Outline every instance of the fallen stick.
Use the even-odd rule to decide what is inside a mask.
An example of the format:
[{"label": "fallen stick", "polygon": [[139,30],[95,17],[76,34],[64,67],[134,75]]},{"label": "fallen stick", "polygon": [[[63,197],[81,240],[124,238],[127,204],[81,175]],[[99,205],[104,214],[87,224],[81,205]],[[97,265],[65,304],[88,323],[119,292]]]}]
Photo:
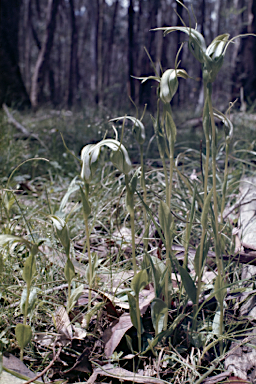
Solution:
[{"label": "fallen stick", "polygon": [[2,104],[3,108],[8,118],[8,123],[13,125],[17,129],[25,136],[28,137],[32,137],[39,141],[40,145],[41,144],[46,150],[47,148],[38,135],[30,132],[21,124],[16,120],[15,119],[10,112],[6,104]]},{"label": "fallen stick", "polygon": [[32,378],[24,383],[24,384],[28,384],[33,383],[33,382],[41,377],[51,368],[54,363],[58,358],[62,350],[62,347],[60,347],[57,353],[54,357],[52,361],[50,363],[45,369],[33,378]]}]

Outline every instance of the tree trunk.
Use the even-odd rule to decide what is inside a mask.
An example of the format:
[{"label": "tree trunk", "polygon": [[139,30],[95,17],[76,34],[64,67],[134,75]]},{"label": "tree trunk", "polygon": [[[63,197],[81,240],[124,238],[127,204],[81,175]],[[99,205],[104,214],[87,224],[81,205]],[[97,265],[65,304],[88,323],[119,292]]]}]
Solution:
[{"label": "tree trunk", "polygon": [[[146,54],[144,48],[145,43],[144,40],[143,27],[144,29],[143,18],[143,0],[139,0],[139,11],[136,18],[136,46],[135,50],[136,60],[136,65],[134,69],[136,77],[140,77],[142,74],[142,68],[143,56]],[[136,80],[134,85],[135,87],[135,104],[138,105],[140,100],[141,85],[140,81]]]},{"label": "tree trunk", "polygon": [[30,71],[30,61],[31,41],[31,27],[30,23],[31,17],[31,0],[24,0],[24,9],[25,7],[24,14],[24,22],[23,26],[24,34],[24,81],[27,89],[31,88],[30,87],[30,82],[31,78]]},{"label": "tree trunk", "polygon": [[[156,34],[156,54],[155,63],[156,69],[159,75],[161,76],[161,62],[163,46],[163,32],[161,31],[155,32]],[[157,27],[161,28],[163,25],[163,11],[161,7],[162,6],[159,6],[157,16]]]},{"label": "tree trunk", "polygon": [[134,61],[133,57],[134,41],[134,35],[133,31],[134,23],[134,13],[133,0],[130,0],[129,6],[128,9],[128,77],[129,75],[128,82],[128,94],[131,98],[133,101],[135,96],[135,92],[134,79],[130,76],[134,76]]},{"label": "tree trunk", "polygon": [[[175,103],[178,107],[183,101],[183,82],[179,82],[179,89],[177,93],[176,97],[174,97],[174,105]],[[184,2],[181,0],[181,3],[178,3],[178,1],[176,6],[177,18],[177,26],[179,27],[183,26],[181,19],[182,18],[183,10],[183,6],[180,4]],[[184,40],[184,37],[182,33],[178,31],[179,32],[176,32],[176,39],[177,48],[176,55],[177,55],[180,48],[181,44]],[[181,68],[182,66],[182,61],[183,53],[183,49],[182,49],[179,54],[178,62],[179,61],[181,61]]]},{"label": "tree trunk", "polygon": [[[150,30],[147,34],[149,39],[147,44],[145,44],[152,60],[155,64],[158,60],[157,52],[158,48],[157,45],[160,32],[150,31],[158,26],[157,21],[158,23],[157,17],[160,10],[158,9],[162,7],[163,1],[159,0],[150,1],[152,2],[148,2],[148,16],[146,28]],[[156,92],[152,91],[152,87],[156,88],[156,82],[152,81],[148,81],[141,85],[140,90],[140,104],[147,104],[148,109],[155,108],[156,102]],[[148,57],[145,54],[143,62],[143,76],[154,75],[154,69]]]},{"label": "tree trunk", "polygon": [[54,34],[56,23],[56,17],[60,0],[48,0],[48,4],[46,18],[46,26],[45,33],[41,48],[37,60],[34,70],[31,87],[31,92],[30,97],[33,108],[38,106],[38,102],[39,96],[43,89],[44,81],[45,74],[48,64],[53,43]]},{"label": "tree trunk", "polygon": [[[195,87],[197,88],[197,95],[199,92],[199,95],[195,111],[196,115],[200,113],[202,111],[204,103],[204,91],[202,75],[202,68],[200,68],[200,73],[199,71],[198,77],[200,80],[200,89],[199,87]],[[206,9],[205,5],[205,0],[202,0],[201,7],[200,21],[201,29],[201,33],[205,38],[205,19],[206,21],[205,13]]]},{"label": "tree trunk", "polygon": [[104,0],[97,0],[98,6],[98,20],[97,41],[97,85],[96,102],[101,108],[103,101],[103,61],[102,57],[103,41],[103,14]]},{"label": "tree trunk", "polygon": [[91,63],[90,70],[90,88],[91,92],[88,94],[93,96],[91,100],[91,102],[95,102],[97,90],[97,29],[98,31],[97,24],[97,5],[95,1],[91,2],[90,1],[90,5],[88,8],[90,24],[90,39],[89,43],[90,47],[90,59]]},{"label": "tree trunk", "polygon": [[108,42],[108,46],[106,58],[106,69],[107,67],[106,83],[105,81],[107,88],[110,84],[111,64],[112,60],[112,56],[114,41],[114,37],[115,27],[117,15],[119,0],[116,0],[114,5],[114,9],[113,13],[111,27]]},{"label": "tree trunk", "polygon": [[1,0],[0,13],[0,103],[1,107],[4,102],[9,106],[14,104],[18,107],[22,108],[26,106],[30,106],[30,100],[23,82],[19,66],[18,34],[20,11],[20,0]]},{"label": "tree trunk", "polygon": [[78,67],[77,63],[78,63],[77,57],[78,43],[78,35],[75,16],[74,8],[74,4],[73,0],[69,0],[70,9],[71,23],[72,32],[71,39],[70,59],[69,76],[69,80],[68,99],[67,103],[69,108],[72,107],[74,99],[74,95],[77,91],[79,74],[78,73]]},{"label": "tree trunk", "polygon": [[[238,52],[238,56],[232,60],[234,64],[233,72],[233,76],[232,99],[239,98],[241,86],[243,88],[245,100],[254,101],[256,98],[256,74],[255,70],[256,66],[256,40],[254,36],[248,36],[240,40],[240,46]],[[256,33],[256,0],[247,0],[246,4],[242,3],[241,6],[247,5],[246,19],[245,19],[243,24],[245,25],[244,29],[239,33]]]}]

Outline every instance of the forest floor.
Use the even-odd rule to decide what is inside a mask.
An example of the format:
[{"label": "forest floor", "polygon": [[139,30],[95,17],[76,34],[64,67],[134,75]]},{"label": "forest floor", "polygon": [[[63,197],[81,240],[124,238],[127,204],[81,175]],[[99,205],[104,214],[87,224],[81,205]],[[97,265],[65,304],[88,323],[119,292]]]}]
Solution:
[{"label": "forest floor", "polygon": [[[204,209],[201,200],[203,188],[202,165],[204,161],[204,145],[200,119],[190,120],[185,128],[179,119],[173,179],[172,204],[170,214],[164,210],[166,180],[150,117],[146,115],[145,121],[147,139],[144,148],[146,191],[141,184],[141,172],[133,198],[135,231],[127,204],[127,181],[123,173],[114,167],[107,152],[102,153],[90,183],[89,198],[90,213],[86,213],[81,175],[80,151],[85,145],[116,136],[108,116],[100,118],[95,114],[75,113],[68,111],[39,111],[34,114],[7,110],[0,115],[0,156],[1,160],[0,219],[0,303],[1,307],[0,330],[0,347],[3,353],[3,371],[0,377],[0,383],[38,382],[53,383],[198,383],[256,383],[255,290],[256,227],[255,216],[255,145],[254,114],[234,114],[234,135],[228,159],[229,164],[227,190],[220,232],[222,236],[221,259],[224,267],[223,286],[219,285],[219,274],[210,208],[207,220],[207,233],[204,245],[204,260],[201,277],[198,311],[195,315],[195,297],[198,287],[198,262],[202,232],[201,223]],[[140,167],[140,154],[131,130],[132,125],[116,128],[131,158],[134,172]],[[225,140],[219,127],[217,163],[219,206],[221,202],[225,159]],[[170,250],[171,265],[166,266],[167,240],[164,226],[169,219],[172,234]],[[220,292],[223,292],[224,317],[221,322]],[[211,189],[211,166],[209,166],[209,184]],[[136,259],[136,272],[133,261],[134,250]],[[167,273],[169,277],[167,287],[165,281]],[[166,301],[166,288],[170,297]]]}]

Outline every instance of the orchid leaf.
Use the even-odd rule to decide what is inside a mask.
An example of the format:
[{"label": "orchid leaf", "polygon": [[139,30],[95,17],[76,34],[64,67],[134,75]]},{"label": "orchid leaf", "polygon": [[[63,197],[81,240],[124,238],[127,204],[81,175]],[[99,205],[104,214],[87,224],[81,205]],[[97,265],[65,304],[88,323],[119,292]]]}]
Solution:
[{"label": "orchid leaf", "polygon": [[30,326],[31,325],[26,325],[19,323],[18,323],[15,328],[15,334],[19,347],[23,350],[28,344],[31,341],[32,337],[32,330]]},{"label": "orchid leaf", "polygon": [[136,297],[138,297],[139,293],[148,283],[148,275],[146,270],[141,270],[134,276],[131,283],[131,287],[132,289],[135,293]]}]

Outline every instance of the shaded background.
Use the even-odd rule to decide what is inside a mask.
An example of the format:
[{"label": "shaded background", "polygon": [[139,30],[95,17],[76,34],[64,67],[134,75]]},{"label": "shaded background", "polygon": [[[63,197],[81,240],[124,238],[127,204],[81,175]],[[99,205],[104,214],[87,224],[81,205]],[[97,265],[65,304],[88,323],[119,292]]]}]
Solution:
[{"label": "shaded background", "polygon": [[[131,76],[147,76],[155,73],[145,50],[149,52],[158,71],[174,67],[175,57],[181,42],[186,40],[186,35],[178,33],[172,33],[163,38],[163,33],[149,31],[155,27],[182,25],[178,13],[187,24],[196,27],[192,12],[190,21],[186,10],[174,0],[0,0],[0,106],[3,102],[16,108],[35,107],[47,105],[64,108],[98,106],[104,109],[121,109],[130,103],[129,96],[133,99],[137,106],[148,104],[149,110],[153,110],[156,99],[156,90],[157,84],[152,81],[142,84]],[[214,86],[215,106],[221,109],[226,109],[229,101],[233,101],[243,93],[246,103],[253,106],[256,98],[256,39],[251,37],[237,39],[229,46],[223,67]],[[232,37],[242,33],[256,33],[256,0],[193,0],[183,2],[187,7],[193,10],[197,23],[197,28],[205,37],[207,45],[218,35],[227,32]],[[193,79],[186,81],[181,78],[179,93],[175,96],[174,105],[181,108],[188,107],[200,112],[203,101],[200,65],[189,52],[186,43],[180,55],[180,68],[184,68]],[[244,106],[238,101],[237,108]]]}]

